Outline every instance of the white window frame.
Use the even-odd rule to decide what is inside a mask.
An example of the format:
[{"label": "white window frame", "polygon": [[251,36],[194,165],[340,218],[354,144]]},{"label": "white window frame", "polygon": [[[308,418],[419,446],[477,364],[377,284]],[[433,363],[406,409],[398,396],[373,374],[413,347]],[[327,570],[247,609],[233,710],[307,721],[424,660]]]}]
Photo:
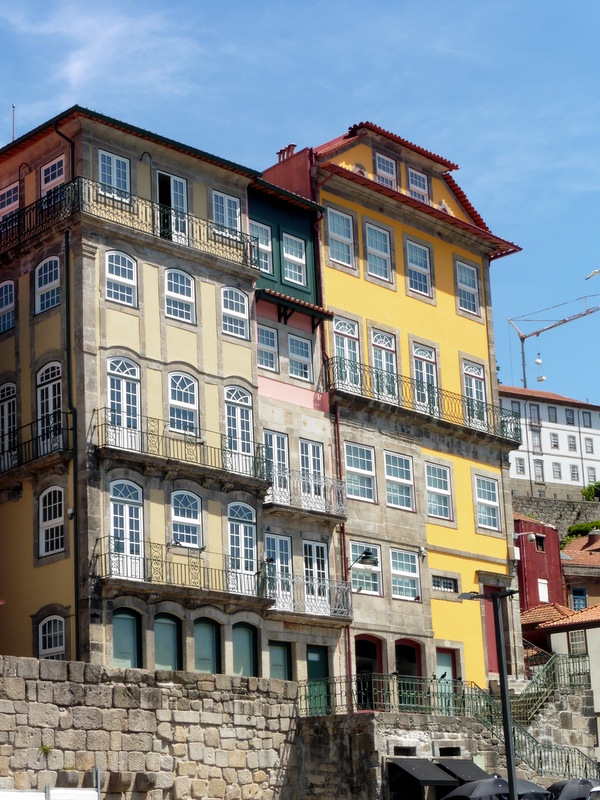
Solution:
[{"label": "white window frame", "polygon": [[574,425],[575,423],[575,414],[574,409],[569,408],[565,408],[565,416],[566,424],[569,425]]},{"label": "white window frame", "polygon": [[570,477],[571,481],[575,481],[573,482],[579,481],[579,468],[577,464],[571,464],[570,467]]},{"label": "white window frame", "polygon": [[374,448],[351,442],[345,442],[345,461],[347,494],[348,498],[366,502],[374,503],[376,498],[375,456]]},{"label": "white window frame", "polygon": [[531,433],[532,439],[532,446],[533,452],[538,453],[542,453],[542,448],[541,431],[538,429],[532,429]]},{"label": "white window frame", "polygon": [[51,486],[40,495],[38,503],[39,511],[39,526],[38,530],[39,540],[39,557],[45,557],[65,550],[64,510],[64,490],[58,486]]},{"label": "white window frame", "polygon": [[[432,297],[431,253],[429,248],[411,240],[406,240],[406,247],[407,269],[410,290],[415,293],[427,297]],[[415,260],[416,255],[425,256],[424,259]],[[421,262],[426,261],[426,264]]]},{"label": "white window frame", "polygon": [[259,271],[265,274],[273,274],[272,239],[272,231],[270,227],[250,219],[249,224],[249,233],[258,239],[258,247]]},{"label": "white window frame", "polygon": [[64,183],[65,179],[64,159],[64,155],[62,155],[44,165],[40,169],[40,176],[41,198],[45,197],[48,192]]},{"label": "white window frame", "polygon": [[17,438],[17,404],[16,385],[10,381],[0,385],[0,471],[4,471],[18,465]]},{"label": "white window frame", "polygon": [[249,593],[243,589],[248,589],[256,578],[257,560],[256,514],[255,509],[245,503],[235,502],[228,505],[228,529],[230,569],[236,573],[247,577],[252,580],[240,582],[238,589],[244,593]]},{"label": "white window frame", "polygon": [[299,444],[301,476],[301,490],[303,506],[317,510],[325,510],[327,500],[324,482],[324,472],[323,447],[322,443],[305,439],[300,439]]},{"label": "white window frame", "polygon": [[213,221],[219,228],[217,232],[222,235],[228,235],[238,238],[241,230],[241,204],[238,198],[213,189]]},{"label": "white window frame", "polygon": [[525,459],[520,457],[515,457],[515,468],[516,474],[521,475],[525,475]]},{"label": "white window frame", "polygon": [[584,441],[585,453],[588,454],[594,454],[593,439],[590,437],[585,437]]},{"label": "white window frame", "polygon": [[38,655],[40,659],[61,660],[65,660],[66,655],[65,644],[65,622],[64,618],[57,615],[52,615],[40,621],[38,628]]},{"label": "white window frame", "polygon": [[288,334],[288,347],[289,369],[290,376],[304,381],[313,382],[313,359],[312,344],[311,340],[294,335]]},{"label": "white window frame", "polygon": [[408,168],[408,194],[413,198],[427,204],[430,204],[429,180],[426,174],[409,166]]},{"label": "white window frame", "polygon": [[549,603],[548,579],[539,578],[537,579],[538,597],[540,603]]},{"label": "white window frame", "polygon": [[500,530],[501,522],[500,508],[499,485],[498,480],[485,476],[475,475],[476,504],[477,522],[478,527],[493,530]]},{"label": "white window frame", "polygon": [[430,462],[426,462],[425,466],[426,482],[427,506],[427,515],[432,518],[451,521],[453,517],[452,489],[450,467]]},{"label": "white window frame", "polygon": [[195,310],[195,292],[194,281],[192,277],[183,271],[175,269],[168,269],[165,273],[165,313],[166,317],[184,322],[195,323],[196,319]]},{"label": "white window frame", "polygon": [[553,480],[562,480],[562,470],[560,462],[553,462],[552,464]]},{"label": "white window frame", "polygon": [[35,313],[38,314],[57,306],[60,305],[61,300],[60,283],[60,261],[56,255],[43,260],[36,268],[35,273]]},{"label": "white window frame", "polygon": [[109,196],[128,201],[130,197],[130,163],[128,159],[106,151],[99,149],[98,154],[98,177],[100,185],[100,193],[105,196]]},{"label": "white window frame", "polygon": [[374,386],[372,387],[378,398],[389,400],[395,400],[398,394],[398,384],[396,350],[396,337],[392,334],[375,329],[371,329],[372,365],[375,371],[373,378]]},{"label": "white window frame", "polygon": [[578,630],[568,630],[568,635],[569,655],[587,655],[588,653],[585,629],[580,629]]},{"label": "white window frame", "polygon": [[[274,372],[279,372],[279,360],[278,333],[277,329],[261,324],[257,324],[257,363],[260,368]],[[272,339],[272,343],[265,340],[266,336]]]},{"label": "white window frame", "polygon": [[[388,231],[380,227],[367,223],[365,225],[365,244],[367,259],[367,268],[369,276],[388,282],[392,281],[391,262],[391,250],[390,235]],[[378,241],[373,241],[373,237],[377,237]]]},{"label": "white window frame", "polygon": [[202,500],[195,494],[186,490],[177,490],[171,494],[172,532],[173,539],[180,546],[195,548],[201,548],[203,544],[202,539]]},{"label": "white window frame", "polygon": [[450,593],[456,593],[458,590],[458,580],[455,578],[437,574],[439,575],[432,575],[432,590]]},{"label": "white window frame", "polygon": [[169,430],[195,436],[199,436],[198,411],[198,381],[189,374],[182,372],[174,372],[169,374]]},{"label": "white window frame", "polygon": [[557,410],[555,406],[548,406],[547,410],[548,412],[548,419],[550,423],[556,423],[557,421]]},{"label": "white window frame", "polygon": [[597,467],[589,466],[587,468],[587,481],[588,485],[591,484],[596,483],[597,479],[597,475],[596,468]]},{"label": "white window frame", "polygon": [[541,421],[539,404],[535,403],[531,403],[529,407],[529,417],[531,425],[540,425],[540,421]]},{"label": "white window frame", "polygon": [[577,452],[577,445],[576,436],[574,435],[569,435],[568,438],[568,451],[571,452]]},{"label": "white window frame", "polygon": [[380,153],[375,153],[375,161],[376,179],[378,183],[392,189],[397,190],[397,169],[395,160]]},{"label": "white window frame", "polygon": [[414,482],[412,458],[395,452],[384,451],[385,476],[386,480],[386,501],[388,506],[399,509],[413,511],[415,507],[414,500]]},{"label": "white window frame", "polygon": [[582,411],[582,423],[583,427],[589,428],[592,427],[592,423],[591,412],[589,411]]},{"label": "white window frame", "polygon": [[534,472],[534,483],[544,483],[544,466],[543,461],[539,459],[535,459],[533,462]]},{"label": "white window frame", "polygon": [[13,281],[10,280],[0,283],[0,334],[15,327],[15,287]]},{"label": "white window frame", "polygon": [[550,444],[552,449],[558,449],[559,447],[559,436],[557,432],[551,432],[550,435]]},{"label": "white window frame", "polygon": [[226,425],[229,466],[234,472],[246,473],[253,468],[254,456],[254,439],[252,405],[252,396],[243,388],[236,386],[226,386],[225,391],[225,407]]},{"label": "white window frame", "polygon": [[487,401],[485,377],[485,370],[483,365],[465,361],[463,364],[463,376],[464,386],[466,419],[468,424],[473,427],[481,427],[487,430]]},{"label": "white window frame", "polygon": [[[376,596],[382,594],[382,583],[381,554],[379,546],[370,544],[365,542],[350,541],[351,577],[352,591]],[[377,559],[377,565],[360,564],[359,558],[365,550],[370,550]]]},{"label": "white window frame", "polygon": [[249,306],[247,294],[234,287],[222,287],[222,324],[223,332],[232,336],[243,339],[249,339]]},{"label": "white window frame", "polygon": [[[351,269],[355,269],[354,254],[354,222],[352,216],[337,210],[328,208],[328,227],[329,253],[330,261]],[[333,255],[332,241],[336,244],[338,258]],[[347,227],[349,230],[349,235],[345,234],[341,229]],[[338,257],[347,250],[347,258]],[[333,224],[336,219],[339,221]]]},{"label": "white window frame", "polygon": [[476,316],[480,316],[479,289],[479,279],[478,270],[473,266],[459,260],[456,260],[456,269],[457,291],[459,309],[464,312]]},{"label": "white window frame", "polygon": [[302,286],[307,286],[306,259],[306,249],[304,240],[283,232],[282,240],[283,262],[283,279],[287,282]]},{"label": "white window frame", "polygon": [[18,181],[4,187],[0,191],[0,220],[6,219],[16,212],[19,207],[19,185]]},{"label": "white window frame", "polygon": [[421,597],[418,553],[411,551],[407,551],[395,548],[390,548],[390,561],[392,596],[395,599],[408,600],[413,601]]},{"label": "white window frame", "polygon": [[135,260],[125,253],[118,251],[108,251],[106,255],[106,299],[125,305],[133,307],[137,307],[137,266]]}]

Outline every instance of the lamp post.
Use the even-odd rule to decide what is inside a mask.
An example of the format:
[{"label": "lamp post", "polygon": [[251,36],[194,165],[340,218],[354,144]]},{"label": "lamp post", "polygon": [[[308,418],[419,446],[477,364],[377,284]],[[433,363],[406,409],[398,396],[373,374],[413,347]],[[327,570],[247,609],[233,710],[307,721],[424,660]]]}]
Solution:
[{"label": "lamp post", "polygon": [[511,597],[519,592],[514,589],[508,589],[499,592],[487,593],[470,592],[459,595],[459,599],[480,600],[490,600],[493,606],[495,629],[495,637],[499,674],[502,712],[508,785],[509,791],[508,796],[509,800],[518,800],[517,792],[513,732],[513,726],[508,689],[507,668],[504,639],[503,618],[501,602],[504,598]]}]

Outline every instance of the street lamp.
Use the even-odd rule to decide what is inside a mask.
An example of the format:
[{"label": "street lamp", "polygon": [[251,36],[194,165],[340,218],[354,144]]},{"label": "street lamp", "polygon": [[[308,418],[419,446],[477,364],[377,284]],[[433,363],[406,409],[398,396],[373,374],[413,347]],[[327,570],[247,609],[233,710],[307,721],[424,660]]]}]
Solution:
[{"label": "street lamp", "polygon": [[348,568],[349,573],[358,562],[362,565],[369,566],[378,566],[378,558],[375,552],[369,548],[365,548],[350,565]]},{"label": "street lamp", "polygon": [[504,634],[501,602],[504,598],[513,596],[519,592],[513,588],[502,591],[486,593],[470,592],[459,594],[459,600],[490,600],[493,605],[495,628],[495,637],[500,683],[501,701],[508,785],[509,791],[508,796],[509,800],[518,800],[516,781],[515,758],[514,750],[513,727],[508,688],[506,656],[504,646]]}]

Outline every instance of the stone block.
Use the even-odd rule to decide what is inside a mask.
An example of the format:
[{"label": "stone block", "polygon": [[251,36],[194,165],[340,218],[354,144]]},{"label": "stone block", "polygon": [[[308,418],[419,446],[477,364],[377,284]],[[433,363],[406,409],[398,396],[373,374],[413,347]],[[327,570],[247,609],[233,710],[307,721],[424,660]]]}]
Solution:
[{"label": "stone block", "polygon": [[92,770],[95,764],[94,754],[87,751],[77,751],[75,754],[75,768],[82,772],[86,772]]},{"label": "stone block", "polygon": [[242,786],[252,784],[253,780],[252,772],[250,770],[246,769],[238,772],[238,783]]},{"label": "stone block", "polygon": [[82,662],[68,662],[68,680],[73,682],[80,683],[84,683],[85,671],[85,667],[86,665]]},{"label": "stone block", "polygon": [[111,731],[127,731],[127,717],[125,709],[108,709],[103,711],[102,712],[102,721],[101,726],[104,730]]},{"label": "stone block", "polygon": [[63,706],[70,707],[83,704],[84,694],[84,688],[82,684],[66,682],[56,683],[52,696],[53,702],[58,706]]},{"label": "stone block", "polygon": [[137,751],[132,751],[128,753],[127,769],[135,773],[144,771],[145,767],[145,754]]},{"label": "stone block", "polygon": [[157,781],[157,777],[155,773],[151,772],[138,772],[135,777],[134,786],[134,791],[147,792],[155,788]]},{"label": "stone block", "polygon": [[142,688],[140,691],[140,697],[139,701],[141,709],[152,710],[156,710],[161,709],[162,704],[163,692],[157,688]]},{"label": "stone block", "polygon": [[182,800],[190,795],[190,789],[191,783],[188,777],[176,777],[173,783],[172,792],[172,797],[176,800]]},{"label": "stone block", "polygon": [[33,658],[19,658],[16,671],[18,676],[27,680],[38,680],[39,676],[39,670],[40,660]]},{"label": "stone block", "polygon": [[41,659],[39,662],[39,679],[43,681],[50,681],[54,682],[63,681],[67,681],[68,675],[68,670],[67,666],[68,662],[59,660],[45,659]]},{"label": "stone block", "polygon": [[215,779],[210,780],[208,788],[207,798],[225,798],[225,793],[226,785],[224,779]]},{"label": "stone block", "polygon": [[100,709],[88,707],[77,707],[72,709],[73,717],[73,726],[76,728],[81,728],[86,730],[97,729],[101,728],[102,722],[102,713]]},{"label": "stone block", "polygon": [[79,773],[74,770],[65,769],[57,771],[57,787],[76,788],[79,786]]},{"label": "stone block", "polygon": [[86,744],[87,749],[94,751],[96,750],[105,751],[109,749],[110,745],[110,733],[103,730],[92,730],[87,733]]},{"label": "stone block", "polygon": [[152,711],[136,709],[132,709],[128,716],[129,730],[133,732],[155,732],[157,726],[155,714]]},{"label": "stone block", "polygon": [[242,787],[242,800],[252,800],[261,796],[261,791],[259,786],[255,784],[251,784]]},{"label": "stone block", "polygon": [[118,793],[124,793],[131,789],[135,777],[133,773],[128,771],[119,771],[117,772],[112,772],[110,775],[108,788],[109,792]]},{"label": "stone block", "polygon": [[14,676],[16,677],[5,677],[2,684],[2,689],[3,697],[9,700],[24,700],[26,696],[26,682],[23,678]]},{"label": "stone block", "polygon": [[228,753],[228,766],[235,768],[242,769],[246,768],[247,752],[237,749]]},{"label": "stone block", "polygon": [[140,690],[139,687],[133,686],[115,686],[113,690],[113,707],[130,709],[139,707]]},{"label": "stone block", "polygon": [[199,742],[194,742],[189,744],[188,748],[189,758],[196,762],[202,762],[204,757],[204,745]]},{"label": "stone block", "polygon": [[95,684],[90,686],[85,686],[85,697],[84,704],[87,706],[108,709],[112,708],[113,704],[113,687],[109,685],[101,685]]},{"label": "stone block", "polygon": [[58,707],[48,704],[33,703],[29,705],[28,724],[33,727],[54,728],[58,727],[59,717]]},{"label": "stone block", "polygon": [[255,770],[252,775],[254,783],[261,784],[267,781],[268,778],[267,773],[262,770]]},{"label": "stone block", "polygon": [[149,752],[152,748],[152,736],[147,733],[137,733],[133,734],[123,734],[121,737],[121,749],[124,751],[130,751],[137,750],[143,752]]}]

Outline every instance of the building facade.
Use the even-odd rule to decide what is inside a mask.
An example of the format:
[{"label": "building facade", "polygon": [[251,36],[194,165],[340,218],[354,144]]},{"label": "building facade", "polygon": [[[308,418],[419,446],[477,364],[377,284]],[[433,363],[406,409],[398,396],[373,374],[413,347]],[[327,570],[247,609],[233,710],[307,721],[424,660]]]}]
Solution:
[{"label": "building facade", "polygon": [[514,514],[514,524],[515,562],[519,588],[519,603],[521,613],[545,603],[562,605],[564,601],[563,592],[560,546],[557,530],[553,527],[519,514]]},{"label": "building facade", "polygon": [[594,530],[588,534],[574,538],[565,545],[562,551],[562,568],[566,601],[569,607],[575,611],[580,611],[592,606],[600,604],[600,531]]}]

